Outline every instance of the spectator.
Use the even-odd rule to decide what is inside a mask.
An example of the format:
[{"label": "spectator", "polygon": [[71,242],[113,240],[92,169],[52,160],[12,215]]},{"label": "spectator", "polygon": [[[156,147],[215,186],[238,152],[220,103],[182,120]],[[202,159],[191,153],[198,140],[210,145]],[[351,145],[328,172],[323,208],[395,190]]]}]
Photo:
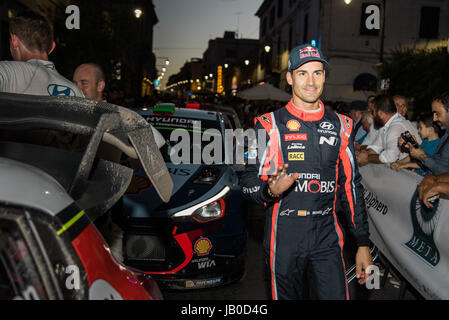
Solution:
[{"label": "spectator", "polygon": [[376,98],[375,105],[374,123],[381,128],[377,137],[374,143],[361,150],[356,157],[359,165],[365,165],[369,163],[391,163],[406,157],[407,153],[401,151],[398,146],[398,139],[403,132],[408,131],[416,137],[418,143],[420,144],[421,140],[418,135],[416,128],[407,120],[398,113],[397,112],[396,107],[392,98],[385,95],[381,95]]},{"label": "spectator", "polygon": [[375,102],[376,96],[374,95],[370,95],[367,99],[367,104],[368,110],[374,114],[375,110]]},{"label": "spectator", "polygon": [[349,115],[354,122],[354,129],[353,133],[355,136],[354,140],[358,143],[361,143],[361,141],[367,134],[362,125],[361,121],[363,114],[363,113],[367,111],[367,103],[363,101],[359,100],[358,100],[351,102],[348,109],[349,113]]},{"label": "spectator", "polygon": [[[418,132],[423,141],[420,147],[430,156],[434,155],[436,151],[439,144],[440,140],[438,133],[439,131],[437,125],[433,122],[433,118],[432,114],[425,114],[420,116],[417,120],[418,124]],[[416,172],[422,175],[426,172],[420,168],[421,167],[408,156],[400,161],[395,162],[390,165],[391,168],[399,171],[399,170],[407,168],[412,169],[420,169]]]},{"label": "spectator", "polygon": [[418,191],[419,199],[429,208],[434,207],[430,200],[431,198],[435,196],[438,198],[442,195],[449,196],[449,172],[441,174],[428,176],[423,179],[418,187]]},{"label": "spectator", "polygon": [[[98,101],[96,102],[104,101],[103,96],[103,91],[106,85],[103,70],[99,65],[92,63],[86,63],[78,66],[75,70],[73,78],[74,82],[82,91],[87,99]],[[120,164],[121,155],[122,153],[115,147],[103,141],[102,141],[99,146],[97,153],[97,157]],[[90,137],[81,135],[76,137],[76,141],[73,149],[76,151],[84,151],[89,143]]]},{"label": "spectator", "polygon": [[329,110],[329,111],[336,112],[337,112],[335,105],[332,101],[324,101],[323,103],[325,108]]},{"label": "spectator", "polygon": [[[428,155],[422,147],[414,148],[409,142],[406,146],[409,150],[411,158],[415,159],[421,162],[425,169],[432,174],[441,174],[449,171],[449,142],[448,144],[449,136],[449,92],[446,92],[433,99],[432,104],[433,120],[442,130],[446,130],[440,141],[435,154],[431,156]],[[399,140],[399,143],[403,143],[405,141]]]},{"label": "spectator", "polygon": [[345,102],[339,101],[338,100],[335,104],[336,112],[343,115],[349,116],[349,113],[348,106]]},{"label": "spectator", "polygon": [[102,69],[98,64],[92,63],[86,63],[78,66],[75,70],[73,77],[73,81],[82,91],[85,97],[85,98],[94,100],[99,101],[104,101],[103,94],[106,85],[104,73]]},{"label": "spectator", "polygon": [[398,113],[407,119],[408,103],[408,101],[406,97],[399,95],[394,95],[393,98],[396,107],[397,113]]},{"label": "spectator", "polygon": [[371,144],[373,144],[376,139],[378,134],[378,130],[375,128],[374,123],[373,117],[370,111],[366,111],[363,115],[361,119],[361,123],[364,129],[367,133],[367,134],[360,143],[356,142],[355,143],[355,147],[357,151],[361,151],[361,146],[367,146]]},{"label": "spectator", "polygon": [[53,28],[46,18],[32,12],[27,12],[13,18],[10,22],[10,49],[12,57],[16,61],[4,61],[0,62],[0,92],[20,93],[24,94],[49,96],[62,95],[83,97],[83,93],[71,82],[62,76],[57,72],[54,64],[48,60],[48,55],[55,49],[55,43],[53,40]]}]

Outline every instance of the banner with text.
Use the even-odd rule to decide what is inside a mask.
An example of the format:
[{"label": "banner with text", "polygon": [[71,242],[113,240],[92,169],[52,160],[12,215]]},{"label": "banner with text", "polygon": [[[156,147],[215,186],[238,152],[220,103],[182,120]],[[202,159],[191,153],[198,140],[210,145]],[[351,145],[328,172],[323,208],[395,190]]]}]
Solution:
[{"label": "banner with text", "polygon": [[376,165],[370,164],[359,169],[363,177],[364,197],[369,217],[371,240],[379,249],[410,283],[427,299],[449,299],[449,201],[442,199],[436,201],[433,208],[429,209],[419,200],[417,188],[423,177],[409,170],[397,172],[392,170],[387,165]]}]

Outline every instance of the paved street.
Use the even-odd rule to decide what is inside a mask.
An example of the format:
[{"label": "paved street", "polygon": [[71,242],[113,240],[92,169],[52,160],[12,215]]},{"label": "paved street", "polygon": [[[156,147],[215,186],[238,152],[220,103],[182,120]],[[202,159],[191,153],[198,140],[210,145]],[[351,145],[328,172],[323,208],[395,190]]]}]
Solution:
[{"label": "paved street", "polygon": [[[252,213],[247,216],[248,228],[248,245],[246,265],[246,274],[240,281],[224,286],[215,288],[199,290],[179,291],[163,291],[164,299],[171,300],[265,300],[270,299],[269,291],[267,281],[268,277],[266,272],[262,245],[265,219],[264,213],[262,208],[251,205],[246,212]],[[370,300],[394,300],[398,299],[400,293],[399,282],[396,278],[390,276],[386,282],[384,287],[378,290],[368,290],[360,287],[354,280],[350,285],[350,289],[351,299]],[[416,298],[408,289],[405,294],[405,300],[414,300]],[[346,256],[352,256],[347,251]],[[381,265],[381,273],[383,269]]]}]

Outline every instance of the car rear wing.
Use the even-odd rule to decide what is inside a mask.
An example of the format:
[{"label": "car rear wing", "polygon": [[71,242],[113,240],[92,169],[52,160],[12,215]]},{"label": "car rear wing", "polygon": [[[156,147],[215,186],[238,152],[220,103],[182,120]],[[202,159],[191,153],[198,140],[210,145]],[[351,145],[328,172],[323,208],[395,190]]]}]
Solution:
[{"label": "car rear wing", "polygon": [[75,198],[82,193],[90,176],[100,142],[104,141],[114,146],[130,157],[139,160],[142,166],[161,199],[165,202],[169,201],[173,188],[173,182],[160,152],[155,142],[152,127],[138,114],[126,108],[103,102],[99,102],[82,98],[61,96],[53,97],[0,93],[0,129],[15,130],[49,129],[90,136],[90,140],[82,158],[68,192]]}]

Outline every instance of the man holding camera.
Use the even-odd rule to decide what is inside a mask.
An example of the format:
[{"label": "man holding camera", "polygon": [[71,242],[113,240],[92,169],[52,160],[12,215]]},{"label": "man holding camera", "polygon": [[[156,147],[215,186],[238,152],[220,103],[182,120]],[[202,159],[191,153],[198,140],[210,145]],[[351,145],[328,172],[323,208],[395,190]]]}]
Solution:
[{"label": "man holding camera", "polygon": [[[449,99],[449,92],[446,92],[434,98],[432,102],[432,110],[434,118],[434,122],[442,129],[446,131],[441,139],[435,154],[429,157],[421,147],[415,147],[410,143],[401,138],[398,139],[398,143],[401,145],[405,143],[405,147],[409,150],[411,158],[418,160],[428,172],[436,175],[449,172]],[[419,136],[414,135],[416,139]]]},{"label": "man holding camera", "polygon": [[375,163],[379,164],[384,163],[391,163],[404,158],[408,156],[408,153],[402,148],[398,147],[398,138],[407,131],[413,136],[415,137],[417,143],[421,144],[422,141],[418,134],[416,127],[397,112],[396,106],[393,99],[389,96],[385,95],[381,95],[376,98],[375,103],[374,122],[376,127],[380,127],[378,136],[374,143],[365,147],[364,145],[361,151],[356,155],[357,163],[362,166],[371,163]]}]

